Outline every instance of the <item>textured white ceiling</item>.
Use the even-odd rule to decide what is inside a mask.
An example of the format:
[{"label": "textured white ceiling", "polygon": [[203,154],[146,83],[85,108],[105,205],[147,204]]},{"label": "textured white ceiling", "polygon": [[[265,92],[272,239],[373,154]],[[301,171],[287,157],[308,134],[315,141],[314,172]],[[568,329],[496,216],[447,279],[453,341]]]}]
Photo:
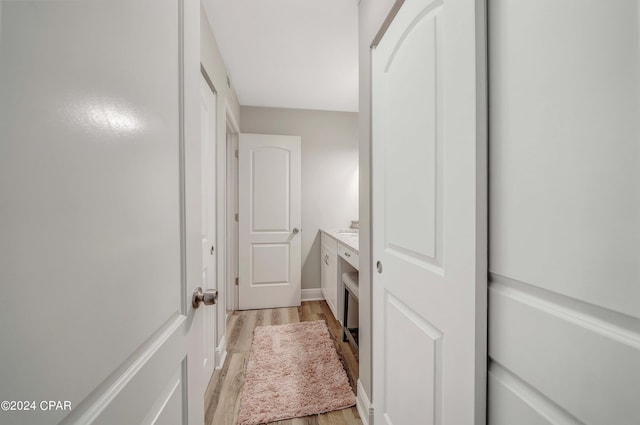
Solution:
[{"label": "textured white ceiling", "polygon": [[344,111],[358,111],[358,49],[357,0],[202,0],[207,15],[239,99],[241,105]]}]

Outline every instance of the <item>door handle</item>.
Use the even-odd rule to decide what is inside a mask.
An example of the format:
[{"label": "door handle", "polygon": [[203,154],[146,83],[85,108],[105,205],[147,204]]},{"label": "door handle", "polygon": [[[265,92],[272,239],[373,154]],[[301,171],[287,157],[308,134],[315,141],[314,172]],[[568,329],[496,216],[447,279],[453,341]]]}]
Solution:
[{"label": "door handle", "polygon": [[294,235],[295,235],[302,231],[302,229],[295,227],[292,231]]},{"label": "door handle", "polygon": [[205,306],[206,305],[211,305],[215,304],[218,296],[218,291],[215,289],[210,289],[203,291],[201,287],[197,287],[193,292],[192,301],[192,305],[194,309],[197,309],[203,302]]},{"label": "door handle", "polygon": [[381,261],[377,261],[376,266],[378,273],[380,273],[381,274],[383,269]]},{"label": "door handle", "polygon": [[213,255],[215,250],[213,244],[210,249],[210,254]]}]

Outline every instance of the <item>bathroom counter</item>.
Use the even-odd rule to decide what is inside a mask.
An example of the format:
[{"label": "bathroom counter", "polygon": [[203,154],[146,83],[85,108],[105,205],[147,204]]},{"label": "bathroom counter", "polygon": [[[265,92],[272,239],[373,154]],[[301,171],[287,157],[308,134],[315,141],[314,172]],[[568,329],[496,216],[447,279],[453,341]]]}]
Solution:
[{"label": "bathroom counter", "polygon": [[332,230],[320,229],[321,233],[323,233],[341,243],[345,245],[356,253],[359,253],[359,232],[351,233],[347,233],[337,230]]}]

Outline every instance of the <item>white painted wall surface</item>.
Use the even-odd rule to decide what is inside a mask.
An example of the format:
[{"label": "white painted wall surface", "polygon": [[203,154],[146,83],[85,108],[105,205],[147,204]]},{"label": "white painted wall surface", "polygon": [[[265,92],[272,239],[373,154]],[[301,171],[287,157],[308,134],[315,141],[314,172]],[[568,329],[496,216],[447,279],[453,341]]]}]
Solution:
[{"label": "white painted wall surface", "polygon": [[[204,9],[201,7],[201,21],[200,25],[201,31],[201,37],[200,41],[201,49],[201,61],[202,65],[206,70],[220,96],[228,100],[232,113],[236,120],[240,120],[240,108],[235,91],[233,87],[233,82],[231,82],[231,88],[228,87],[226,82],[227,74],[226,67]],[[220,129],[224,134],[224,127]],[[230,75],[230,80],[234,77]],[[220,100],[224,103],[224,99]],[[225,120],[220,122],[227,122]]]},{"label": "white painted wall surface", "polygon": [[358,113],[337,112],[241,106],[241,132],[246,133],[296,135],[302,137],[302,289],[320,288],[320,236],[318,232],[319,228],[336,229],[348,227],[351,220],[358,219]]},{"label": "white painted wall surface", "polygon": [[394,0],[360,0],[359,5],[358,19],[359,35],[359,157],[360,181],[360,253],[359,257],[360,265],[359,275],[360,295],[359,313],[360,317],[359,342],[359,378],[369,399],[374,402],[372,397],[371,340],[371,274],[370,195],[370,164],[371,141],[370,132],[371,56],[370,45],[394,3]]}]

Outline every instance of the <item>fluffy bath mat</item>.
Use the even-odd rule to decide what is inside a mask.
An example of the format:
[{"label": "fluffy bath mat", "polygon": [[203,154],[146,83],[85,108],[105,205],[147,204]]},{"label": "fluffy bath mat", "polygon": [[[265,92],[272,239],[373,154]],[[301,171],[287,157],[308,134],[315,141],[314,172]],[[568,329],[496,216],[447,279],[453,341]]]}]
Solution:
[{"label": "fluffy bath mat", "polygon": [[286,419],[323,413],[346,408],[355,405],[356,399],[335,349],[325,322],[321,321],[311,321],[284,325],[256,327],[248,363],[238,419],[238,425],[256,425]]}]

